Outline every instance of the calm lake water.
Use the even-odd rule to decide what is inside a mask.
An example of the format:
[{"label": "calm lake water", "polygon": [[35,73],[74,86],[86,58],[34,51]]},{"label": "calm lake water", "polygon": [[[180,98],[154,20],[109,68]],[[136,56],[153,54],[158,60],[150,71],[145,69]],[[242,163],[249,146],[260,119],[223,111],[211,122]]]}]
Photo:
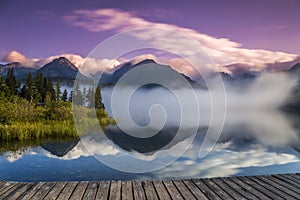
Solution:
[{"label": "calm lake water", "polygon": [[[126,134],[117,127],[109,127],[104,134],[93,133],[79,140],[51,141],[44,141],[40,144],[10,144],[6,147],[15,146],[15,151],[8,151],[3,143],[0,158],[0,179],[18,181],[49,181],[88,180],[129,180],[152,179],[171,179],[209,177],[268,174],[281,173],[292,173],[299,172],[300,166],[300,112],[283,112],[272,109],[228,109],[225,124],[221,135],[213,149],[205,158],[199,158],[199,151],[208,128],[207,119],[203,118],[195,134],[187,126],[183,134],[175,136],[178,127],[178,118],[173,117],[176,107],[168,100],[162,100],[161,104],[165,103],[166,111],[173,112],[171,121],[167,121],[166,126],[153,137],[145,138],[136,138]],[[134,107],[132,117],[137,124],[144,125],[150,122],[147,112],[141,115],[141,110],[148,109],[147,106],[158,102],[152,101],[134,102],[141,107]],[[109,97],[104,96],[104,101],[108,106]],[[141,173],[130,173],[130,171],[141,171]],[[106,109],[111,112],[110,106]],[[124,172],[117,170],[115,166]],[[166,165],[164,168],[157,167]],[[150,130],[156,127],[149,127]],[[172,110],[168,111],[168,106]],[[134,127],[130,127],[135,132]]]},{"label": "calm lake water", "polygon": [[[292,114],[275,112],[271,113],[255,113],[247,114],[235,113],[227,120],[221,137],[211,153],[205,158],[199,158],[198,153],[206,131],[204,127],[199,130],[192,144],[181,157],[171,164],[162,169],[146,173],[126,173],[110,168],[95,158],[117,162],[120,167],[142,167],[148,163],[150,165],[157,160],[164,161],[176,156],[173,152],[185,150],[185,144],[195,135],[188,135],[171,142],[173,130],[165,130],[155,137],[145,140],[132,138],[116,128],[112,126],[107,133],[109,140],[96,141],[90,136],[83,138],[84,143],[77,140],[54,142],[44,142],[39,146],[22,148],[16,151],[4,151],[0,157],[0,179],[4,180],[25,181],[52,181],[77,180],[150,179],[187,178],[268,174],[277,173],[290,173],[299,172],[300,167],[299,116]],[[262,122],[261,118],[269,118]]]}]

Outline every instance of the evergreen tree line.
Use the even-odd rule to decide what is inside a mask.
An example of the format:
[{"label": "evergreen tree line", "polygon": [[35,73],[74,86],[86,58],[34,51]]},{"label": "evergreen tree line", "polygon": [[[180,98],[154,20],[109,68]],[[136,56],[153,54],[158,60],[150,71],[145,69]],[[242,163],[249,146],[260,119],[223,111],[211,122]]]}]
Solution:
[{"label": "evergreen tree line", "polygon": [[41,73],[37,74],[35,77],[30,73],[28,74],[26,80],[22,85],[21,81],[16,79],[13,68],[11,68],[4,79],[0,74],[0,96],[9,99],[14,96],[18,96],[22,98],[27,99],[30,103],[34,103],[37,105],[48,105],[52,102],[60,102],[58,101],[71,102],[74,98],[76,104],[86,106],[90,108],[94,107],[97,109],[104,108],[104,104],[102,102],[101,90],[99,86],[95,87],[90,87],[87,89],[84,87],[81,91],[81,88],[76,84],[73,91],[71,91],[71,94],[68,94],[67,90],[61,91],[61,84],[58,79],[54,84],[52,79],[44,77]]},{"label": "evergreen tree line", "polygon": [[[100,87],[89,87],[88,89],[75,85],[74,91],[68,94],[67,90],[61,91],[61,85],[59,81],[54,82],[50,79],[45,78],[42,74],[33,75],[29,73],[24,83],[15,79],[14,69],[10,69],[4,78],[0,75],[0,142],[27,141],[35,140],[39,141],[46,138],[61,138],[78,137],[78,134],[82,134],[89,133],[90,129],[99,125],[104,128],[111,124],[115,124],[117,122],[109,116],[105,110],[102,100]],[[78,133],[74,123],[72,108],[72,101],[78,105],[83,106],[76,106],[81,114],[77,121],[84,125],[80,127],[82,131]],[[93,116],[94,110],[90,108],[96,108],[96,120]]]}]

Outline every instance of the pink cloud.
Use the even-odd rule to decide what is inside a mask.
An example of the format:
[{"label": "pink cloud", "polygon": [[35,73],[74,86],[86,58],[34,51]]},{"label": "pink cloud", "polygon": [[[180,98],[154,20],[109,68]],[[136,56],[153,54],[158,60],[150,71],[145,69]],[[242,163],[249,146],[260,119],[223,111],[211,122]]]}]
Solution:
[{"label": "pink cloud", "polygon": [[[99,9],[95,10],[76,10],[63,18],[68,23],[75,26],[81,27],[89,31],[97,32],[106,31],[111,31],[120,32],[133,29],[148,27],[171,29],[187,36],[196,41],[213,60],[220,71],[232,73],[242,67],[246,69],[258,71],[269,70],[273,68],[278,68],[278,65],[292,63],[298,59],[299,55],[282,52],[276,52],[260,49],[251,49],[243,48],[241,44],[233,41],[227,38],[218,38],[210,36],[189,28],[180,27],[175,25],[151,22],[136,16],[128,12],[116,9]],[[173,48],[177,53],[181,50],[183,45],[187,45],[187,41],[174,35],[162,35],[154,30],[149,29],[141,31],[137,34],[132,35],[135,37],[142,40],[150,40],[162,48],[166,47]],[[192,73],[191,66],[177,59],[176,61],[169,61],[170,64],[176,65],[177,68],[187,73]],[[190,52],[181,52],[187,56],[193,53],[192,48]],[[181,68],[178,63],[182,63]]]},{"label": "pink cloud", "polygon": [[6,63],[14,62],[18,62],[22,64],[26,67],[34,67],[38,68],[42,67],[46,64],[53,61],[55,59],[60,57],[64,57],[66,58],[76,66],[81,72],[82,73],[88,76],[94,73],[101,71],[105,71],[113,68],[120,64],[120,62],[116,60],[102,59],[84,58],[79,55],[73,54],[64,54],[52,56],[50,56],[46,58],[28,58],[23,54],[15,50],[14,50],[10,52],[5,56],[4,57],[2,61]]},{"label": "pink cloud", "polygon": [[119,29],[123,29],[123,30],[140,26],[150,25],[151,23],[148,22],[140,18],[136,18],[131,16],[131,14],[115,9],[100,9],[96,10],[92,10],[94,11],[86,10],[76,10],[69,15],[64,16],[64,20],[73,25],[77,26],[82,27],[90,31],[97,32],[109,30]]},{"label": "pink cloud", "polygon": [[35,67],[36,65],[35,61],[32,59],[27,58],[25,55],[15,50],[13,51],[12,51],[7,54],[3,57],[2,62],[7,62],[5,63],[14,62],[18,62],[22,64],[27,67]]}]

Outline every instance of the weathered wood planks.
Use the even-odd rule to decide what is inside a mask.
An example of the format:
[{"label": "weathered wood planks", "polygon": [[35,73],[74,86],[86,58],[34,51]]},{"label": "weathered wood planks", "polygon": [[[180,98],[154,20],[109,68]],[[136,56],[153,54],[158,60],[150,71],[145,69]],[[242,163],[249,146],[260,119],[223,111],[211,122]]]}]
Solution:
[{"label": "weathered wood planks", "polygon": [[159,199],[163,200],[178,199],[241,199],[300,199],[300,174],[282,174],[280,175],[237,177],[221,178],[182,180],[171,180],[139,181],[115,181],[71,182],[48,182],[32,183],[10,182],[0,181],[0,199],[10,200],[17,199],[33,199],[56,200],[79,199],[89,200],[120,199],[129,200],[133,199],[137,200],[142,199],[142,200]]}]

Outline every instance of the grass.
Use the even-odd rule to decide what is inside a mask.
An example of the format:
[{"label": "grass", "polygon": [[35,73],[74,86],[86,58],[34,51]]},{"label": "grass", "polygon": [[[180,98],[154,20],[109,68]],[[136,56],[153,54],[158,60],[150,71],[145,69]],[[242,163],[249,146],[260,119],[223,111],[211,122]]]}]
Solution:
[{"label": "grass", "polygon": [[3,141],[15,141],[34,140],[38,140],[51,137],[52,138],[74,138],[79,136],[75,127],[73,123],[69,121],[46,121],[48,122],[20,123],[16,123],[9,125],[0,125],[0,140]]},{"label": "grass", "polygon": [[104,108],[96,109],[96,111],[90,108],[82,106],[74,106],[77,112],[76,121],[80,126],[75,127],[71,102],[52,102],[48,105],[40,106],[18,97],[14,97],[11,101],[0,99],[0,141],[10,142],[31,140],[31,141],[44,139],[47,138],[75,138],[87,134],[92,131],[95,131],[100,126],[104,128],[111,124],[116,124],[115,120],[108,115]]}]

